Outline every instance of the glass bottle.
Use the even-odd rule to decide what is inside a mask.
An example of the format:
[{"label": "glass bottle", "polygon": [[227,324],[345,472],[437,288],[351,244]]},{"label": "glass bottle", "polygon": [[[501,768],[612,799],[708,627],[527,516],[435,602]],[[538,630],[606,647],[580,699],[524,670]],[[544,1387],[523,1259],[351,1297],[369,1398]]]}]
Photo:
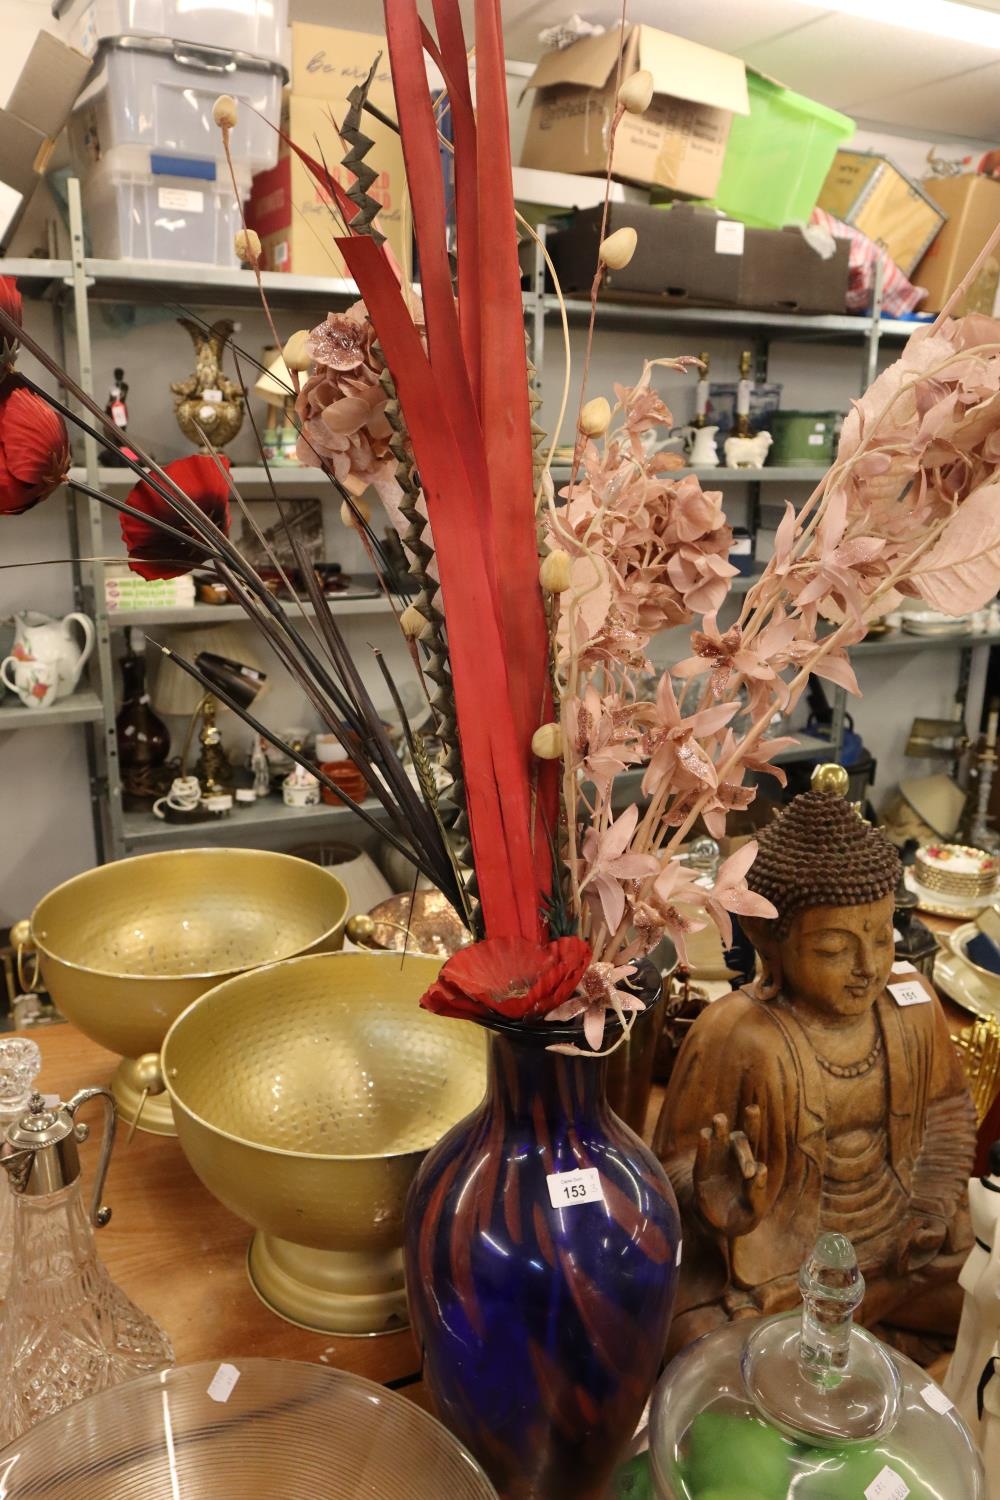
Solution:
[{"label": "glass bottle", "polygon": [[698,356],[702,367],[700,371],[696,389],[696,403],[693,424],[694,428],[701,428],[707,425],[707,414],[710,390],[710,356],[708,352],[703,352]]},{"label": "glass bottle", "polygon": [[170,740],[168,728],[152,709],[146,683],[146,663],[144,649],[136,650],[131,631],[128,648],[121,661],[123,688],[122,704],[115,721],[116,737],[126,805],[151,803],[162,791],[157,773],[169,756]]},{"label": "glass bottle", "polygon": [[745,350],[740,354],[739,367],[739,381],[737,386],[736,403],[733,434],[739,437],[748,437],[753,436],[750,420],[751,374],[752,352]]},{"label": "glass bottle", "polygon": [[[27,1107],[33,1092],[35,1080],[41,1068],[41,1055],[36,1042],[24,1037],[0,1037],[0,1133],[21,1117]],[[9,1283],[14,1227],[14,1197],[4,1174],[0,1180],[0,1300],[6,1296]]]},{"label": "glass bottle", "polygon": [[[8,1154],[1,1158],[13,1191],[14,1230],[10,1285],[0,1332],[0,1448],[36,1423],[93,1393],[173,1364],[173,1351],[165,1334],[123,1294],[97,1256],[93,1229],[109,1222],[110,1209],[99,1207],[114,1137],[116,1105],[106,1089],[90,1088],[49,1109],[40,1095],[32,1095],[28,1111],[5,1131]],[[97,1096],[105,1100],[106,1124],[90,1210],[82,1200],[78,1143],[88,1138],[88,1126],[75,1122],[79,1107]]]}]

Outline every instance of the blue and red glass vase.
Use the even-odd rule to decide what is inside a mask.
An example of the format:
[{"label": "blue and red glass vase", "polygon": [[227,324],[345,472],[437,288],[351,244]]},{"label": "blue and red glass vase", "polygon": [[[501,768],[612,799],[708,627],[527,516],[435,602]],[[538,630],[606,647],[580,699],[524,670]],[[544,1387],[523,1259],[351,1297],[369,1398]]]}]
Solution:
[{"label": "blue and red glass vase", "polygon": [[605,1500],[611,1475],[632,1437],[662,1362],[678,1274],[681,1226],[673,1190],[653,1153],[611,1110],[606,1099],[607,1059],[567,1056],[546,1050],[546,1043],[580,1039],[579,1028],[561,1025],[527,1027],[499,1022],[493,1026],[487,1093],[482,1105],[431,1150],[410,1192],[407,1208],[406,1268],[411,1317],[439,1417],[483,1464],[504,1500]]}]

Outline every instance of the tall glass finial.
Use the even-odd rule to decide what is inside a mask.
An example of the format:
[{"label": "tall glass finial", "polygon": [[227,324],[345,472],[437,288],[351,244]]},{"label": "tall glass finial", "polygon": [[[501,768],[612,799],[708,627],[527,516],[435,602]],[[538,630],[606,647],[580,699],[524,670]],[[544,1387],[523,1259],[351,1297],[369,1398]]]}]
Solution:
[{"label": "tall glass finial", "polygon": [[845,1236],[834,1233],[824,1233],[819,1238],[812,1253],[800,1268],[799,1281],[803,1301],[800,1346],[800,1362],[816,1381],[838,1380],[849,1365],[854,1314],[864,1297],[865,1285],[852,1244]]}]

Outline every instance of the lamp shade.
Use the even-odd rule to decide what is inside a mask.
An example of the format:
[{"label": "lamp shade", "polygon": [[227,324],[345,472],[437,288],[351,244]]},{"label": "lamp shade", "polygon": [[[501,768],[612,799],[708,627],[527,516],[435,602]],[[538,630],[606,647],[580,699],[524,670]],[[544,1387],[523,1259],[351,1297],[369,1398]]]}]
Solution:
[{"label": "lamp shade", "polygon": [[265,368],[255,383],[254,392],[269,405],[281,407],[294,399],[295,393],[292,378],[281,351],[272,348],[264,351]]},{"label": "lamp shade", "polygon": [[[247,668],[264,682],[265,677],[258,660],[245,641],[246,632],[237,624],[219,624],[163,631],[162,644],[187,662],[194,663],[203,655]],[[206,689],[172,660],[160,652],[150,652],[150,700],[157,712],[166,716],[190,717],[204,696]],[[220,676],[219,685],[224,688],[225,684]]]}]

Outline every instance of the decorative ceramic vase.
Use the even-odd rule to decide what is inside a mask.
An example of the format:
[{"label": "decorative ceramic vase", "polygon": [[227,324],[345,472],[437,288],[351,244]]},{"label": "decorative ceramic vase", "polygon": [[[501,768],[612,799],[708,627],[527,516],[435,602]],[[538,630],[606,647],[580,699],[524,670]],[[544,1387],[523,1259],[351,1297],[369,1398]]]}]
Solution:
[{"label": "decorative ceramic vase", "polygon": [[442,1420],[479,1459],[506,1500],[604,1500],[611,1474],[634,1432],[661,1363],[673,1304],[680,1247],[680,1224],[674,1193],[654,1156],[606,1104],[607,1060],[553,1053],[546,1044],[581,1040],[580,1030],[568,1024],[529,1028],[499,1021],[493,1028],[486,1099],[432,1149],[411,1189],[407,1205],[406,1270],[411,1319],[424,1356],[424,1376]]}]

